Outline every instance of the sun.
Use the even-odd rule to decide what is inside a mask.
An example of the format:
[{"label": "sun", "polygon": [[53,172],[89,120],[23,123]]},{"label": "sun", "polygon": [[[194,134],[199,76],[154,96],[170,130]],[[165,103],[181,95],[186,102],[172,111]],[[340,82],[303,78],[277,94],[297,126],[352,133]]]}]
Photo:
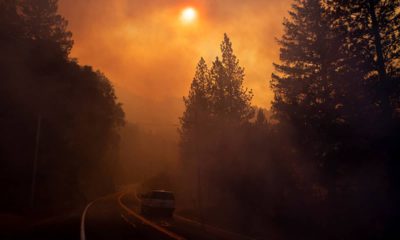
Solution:
[{"label": "sun", "polygon": [[184,23],[190,23],[194,22],[197,18],[197,10],[192,7],[188,7],[184,9],[183,9],[181,13],[181,21]]}]

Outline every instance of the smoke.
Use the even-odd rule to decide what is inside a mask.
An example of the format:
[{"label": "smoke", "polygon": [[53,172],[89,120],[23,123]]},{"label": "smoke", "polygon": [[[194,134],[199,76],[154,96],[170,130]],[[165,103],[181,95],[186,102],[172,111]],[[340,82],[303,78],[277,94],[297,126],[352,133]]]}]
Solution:
[{"label": "smoke", "polygon": [[[75,43],[71,56],[77,58],[80,63],[92,65],[105,73],[115,85],[120,100],[125,106],[128,121],[158,124],[162,122],[177,123],[177,119],[183,109],[182,96],[187,94],[194,72],[195,66],[200,57],[204,57],[210,63],[219,52],[219,46],[224,32],[228,33],[233,42],[235,52],[245,69],[247,75],[245,85],[255,91],[254,104],[268,108],[273,96],[268,84],[273,62],[278,60],[278,46],[274,38],[281,36],[281,23],[291,1],[244,1],[184,1],[176,0],[172,1],[106,0],[60,0],[60,11],[69,21],[69,29],[73,32]],[[198,21],[192,25],[184,26],[179,21],[180,11],[186,6],[192,6],[198,9],[199,15]]]}]

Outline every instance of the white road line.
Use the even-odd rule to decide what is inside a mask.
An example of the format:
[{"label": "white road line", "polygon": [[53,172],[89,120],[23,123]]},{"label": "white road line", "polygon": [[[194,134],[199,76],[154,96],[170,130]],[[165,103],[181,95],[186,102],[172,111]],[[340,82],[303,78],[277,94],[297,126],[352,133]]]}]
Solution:
[{"label": "white road line", "polygon": [[84,210],[81,218],[80,233],[80,239],[82,240],[86,240],[85,227],[85,220],[87,212],[90,207],[95,201],[92,201],[92,202],[88,204]]},{"label": "white road line", "polygon": [[115,196],[117,197],[121,192],[116,192],[116,193],[109,195],[101,197],[89,203],[84,210],[82,214],[80,228],[80,239],[82,240],[86,240],[85,227],[85,221],[88,209],[96,202],[101,200]]}]

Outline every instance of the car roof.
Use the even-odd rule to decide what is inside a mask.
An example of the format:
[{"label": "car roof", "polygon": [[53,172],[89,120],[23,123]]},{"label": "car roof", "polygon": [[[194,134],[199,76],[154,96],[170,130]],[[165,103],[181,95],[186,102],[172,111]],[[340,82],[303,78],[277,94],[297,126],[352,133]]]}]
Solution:
[{"label": "car roof", "polygon": [[150,192],[155,192],[168,193],[173,194],[173,192],[164,190],[153,190]]}]

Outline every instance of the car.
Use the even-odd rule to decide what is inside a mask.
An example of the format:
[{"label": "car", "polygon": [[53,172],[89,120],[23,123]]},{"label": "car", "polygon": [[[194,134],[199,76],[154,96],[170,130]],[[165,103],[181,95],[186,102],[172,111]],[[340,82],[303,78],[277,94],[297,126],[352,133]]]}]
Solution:
[{"label": "car", "polygon": [[172,217],[175,210],[175,197],[173,192],[162,190],[153,190],[145,194],[142,194],[141,197],[140,211],[142,215],[159,216],[168,217]]}]

